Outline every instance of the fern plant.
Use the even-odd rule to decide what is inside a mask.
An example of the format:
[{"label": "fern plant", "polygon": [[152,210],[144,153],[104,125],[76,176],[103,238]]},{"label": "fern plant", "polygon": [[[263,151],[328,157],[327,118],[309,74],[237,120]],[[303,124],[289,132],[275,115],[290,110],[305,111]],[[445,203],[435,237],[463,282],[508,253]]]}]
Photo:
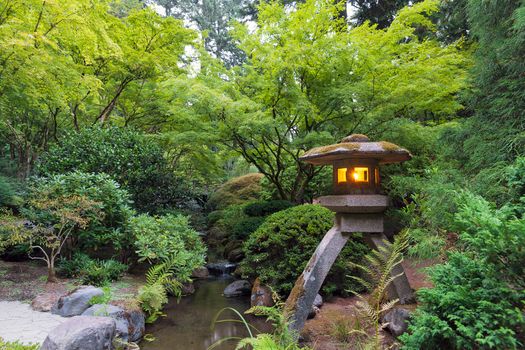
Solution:
[{"label": "fern plant", "polygon": [[138,301],[144,312],[146,312],[148,316],[146,322],[151,323],[163,315],[162,310],[164,306],[168,301],[168,294],[180,298],[182,289],[182,283],[176,279],[176,274],[177,264],[178,260],[174,257],[170,257],[162,262],[151,267],[146,274],[146,285],[139,290]]},{"label": "fern plant", "polygon": [[[288,321],[282,310],[283,304],[278,298],[277,294],[274,291],[273,297],[277,304],[273,307],[255,306],[246,311],[245,314],[252,314],[258,316],[262,316],[266,317],[268,322],[271,322],[274,328],[274,332],[270,334],[268,333],[260,333],[256,335],[253,333],[259,331],[247,322],[243,315],[233,308],[224,308],[217,314],[213,322],[212,327],[217,323],[226,322],[236,322],[244,324],[249,336],[244,338],[237,337],[233,336],[220,339],[209,347],[208,350],[212,350],[225,342],[233,340],[238,341],[235,350],[249,349],[256,350],[307,350],[310,348],[298,346],[297,339],[290,330]],[[222,313],[228,310],[234,312],[239,319],[219,319]]]},{"label": "fern plant", "polygon": [[[401,275],[392,275],[393,269],[403,261],[403,252],[408,248],[408,231],[404,229],[396,238],[393,244],[385,240],[381,246],[376,250],[371,251],[366,257],[367,264],[363,265],[352,263],[352,266],[364,272],[366,278],[356,277],[352,277],[371,292],[367,297],[353,292],[359,299],[356,304],[356,320],[353,329],[349,332],[356,337],[358,348],[380,350],[382,338],[380,330],[388,324],[381,324],[381,316],[394,307],[399,299],[387,300],[387,291],[393,281]],[[373,329],[372,335],[368,332]]]}]

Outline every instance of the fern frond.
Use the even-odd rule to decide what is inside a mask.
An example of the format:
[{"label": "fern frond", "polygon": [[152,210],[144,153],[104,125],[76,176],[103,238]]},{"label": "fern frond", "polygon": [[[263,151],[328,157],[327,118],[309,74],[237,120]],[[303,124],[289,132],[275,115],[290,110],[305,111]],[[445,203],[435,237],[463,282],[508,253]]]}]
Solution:
[{"label": "fern frond", "polygon": [[391,310],[399,301],[399,299],[395,299],[384,303],[380,305],[380,309],[379,311],[380,313],[384,313],[387,311]]}]

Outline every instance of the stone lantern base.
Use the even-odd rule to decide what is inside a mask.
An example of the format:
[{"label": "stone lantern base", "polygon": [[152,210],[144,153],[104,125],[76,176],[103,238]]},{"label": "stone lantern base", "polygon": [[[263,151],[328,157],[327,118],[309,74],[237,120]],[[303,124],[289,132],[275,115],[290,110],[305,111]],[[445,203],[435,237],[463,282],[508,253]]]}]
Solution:
[{"label": "stone lantern base", "polygon": [[[313,304],[315,297],[319,291],[330,269],[352,233],[359,232],[363,233],[365,241],[373,249],[377,250],[387,238],[383,233],[383,219],[382,212],[387,208],[388,200],[386,196],[376,195],[359,196],[355,195],[344,195],[340,196],[326,196],[319,199],[320,204],[337,212],[334,226],[328,231],[312,256],[303,272],[297,280],[286,302],[285,313],[290,317],[291,329],[298,333],[302,329]],[[392,272],[392,276],[399,275],[390,286],[387,292],[390,299],[398,299],[401,304],[409,303],[414,301],[414,295],[407,278],[401,265],[397,265]],[[359,205],[359,212],[354,211],[356,203]]]}]

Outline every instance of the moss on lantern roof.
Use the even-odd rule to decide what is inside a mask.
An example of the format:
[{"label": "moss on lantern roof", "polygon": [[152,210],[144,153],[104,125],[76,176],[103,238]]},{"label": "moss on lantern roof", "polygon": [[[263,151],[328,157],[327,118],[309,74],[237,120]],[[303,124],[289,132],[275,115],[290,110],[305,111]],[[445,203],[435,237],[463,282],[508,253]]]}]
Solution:
[{"label": "moss on lantern roof", "polygon": [[351,143],[347,142],[345,143],[341,143],[324,146],[317,147],[310,150],[306,152],[303,156],[326,153],[339,149],[348,151],[357,150],[361,147],[358,143]]},{"label": "moss on lantern roof", "polygon": [[404,149],[397,145],[386,141],[380,141],[378,142],[385,151],[388,151],[393,152],[402,150],[405,151]]},{"label": "moss on lantern roof", "polygon": [[411,159],[410,153],[406,150],[397,145],[386,141],[370,142],[366,135],[358,134],[353,134],[343,139],[341,143],[318,147],[312,149],[306,152],[300,159],[309,163],[317,165],[329,164],[336,160],[353,159],[375,159],[382,163],[393,163],[405,161]]}]

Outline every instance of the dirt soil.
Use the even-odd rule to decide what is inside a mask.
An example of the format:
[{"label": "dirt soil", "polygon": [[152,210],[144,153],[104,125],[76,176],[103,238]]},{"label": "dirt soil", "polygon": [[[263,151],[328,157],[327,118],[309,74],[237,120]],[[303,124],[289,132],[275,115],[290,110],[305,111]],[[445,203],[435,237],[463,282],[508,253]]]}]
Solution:
[{"label": "dirt soil", "polygon": [[14,262],[0,261],[0,301],[16,301],[29,302],[38,295],[42,293],[62,295],[74,287],[73,280],[67,279],[60,279],[58,283],[46,284],[47,274],[47,267],[34,261]]},{"label": "dirt soil", "polygon": [[[356,341],[345,335],[355,321],[354,314],[354,307],[359,298],[355,297],[344,298],[340,297],[335,297],[324,302],[319,313],[312,319],[308,320],[302,333],[306,345],[316,350],[350,350],[356,348],[351,345]],[[418,262],[410,260],[406,260],[402,263],[410,284],[414,290],[426,287],[432,287],[431,283],[424,272],[424,268],[434,265],[437,261],[430,260]],[[382,331],[383,343],[383,348],[397,348],[395,339],[391,334],[386,331]],[[402,306],[411,309],[415,309],[416,305]]]},{"label": "dirt soil", "polygon": [[[0,260],[0,301],[14,301],[31,302],[35,297],[39,296],[39,303],[44,304],[52,304],[61,296],[81,285],[79,281],[75,279],[58,278],[58,283],[46,283],[47,275],[47,267],[36,261],[25,261],[9,262]],[[128,300],[136,294],[140,285],[144,283],[143,276],[138,277],[126,274],[117,282],[112,283],[111,287],[112,299],[117,303],[123,303]]]}]

